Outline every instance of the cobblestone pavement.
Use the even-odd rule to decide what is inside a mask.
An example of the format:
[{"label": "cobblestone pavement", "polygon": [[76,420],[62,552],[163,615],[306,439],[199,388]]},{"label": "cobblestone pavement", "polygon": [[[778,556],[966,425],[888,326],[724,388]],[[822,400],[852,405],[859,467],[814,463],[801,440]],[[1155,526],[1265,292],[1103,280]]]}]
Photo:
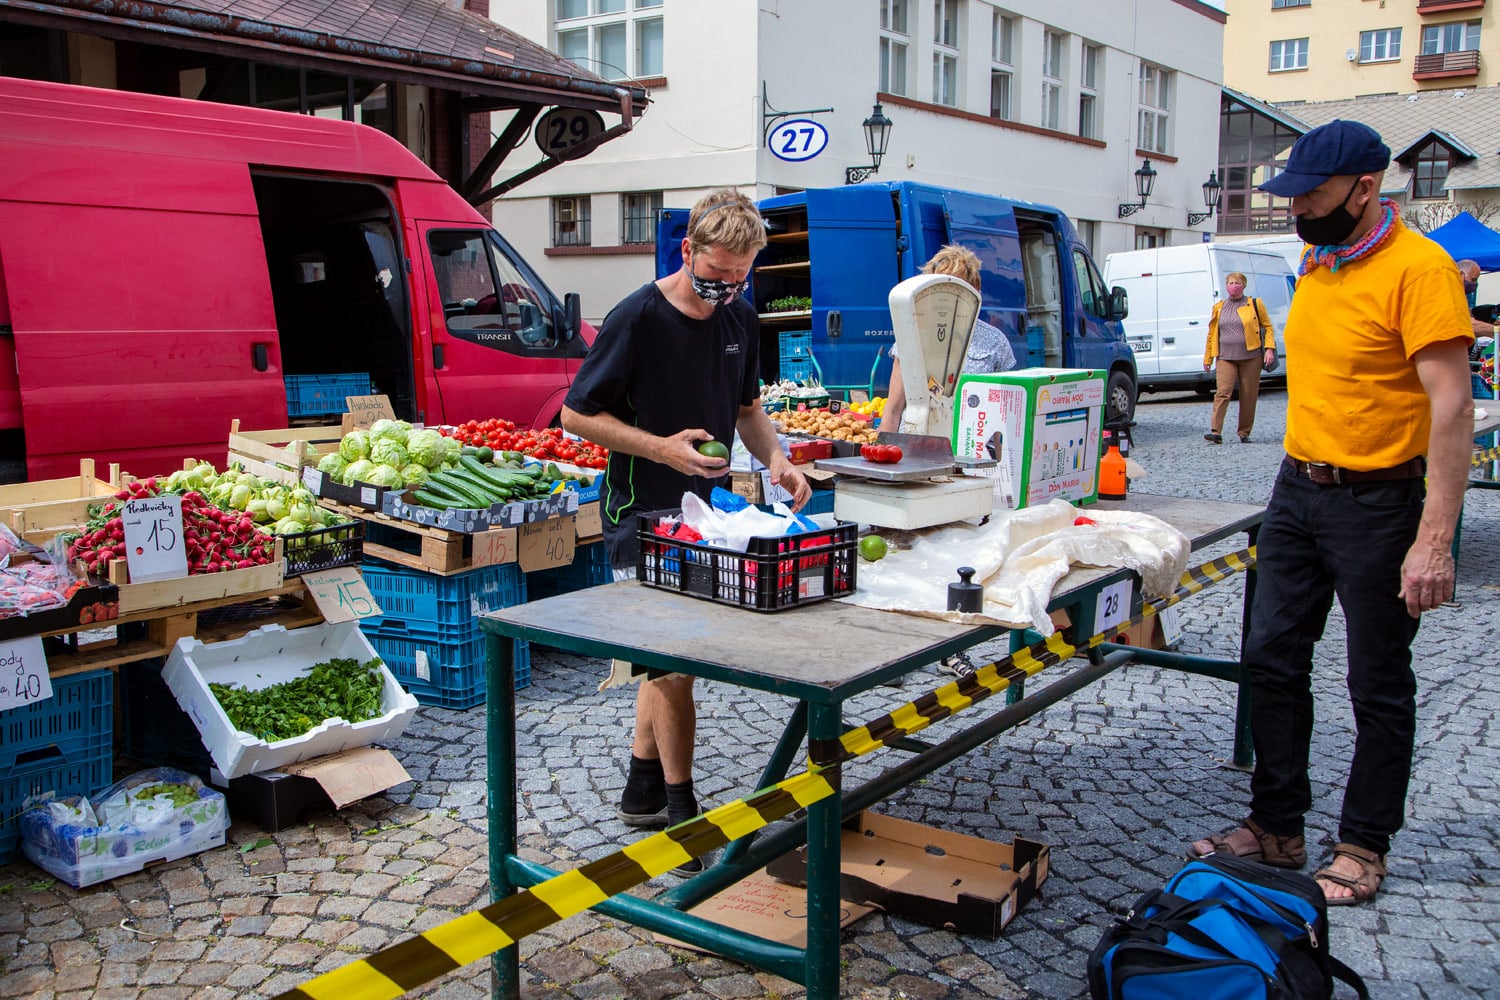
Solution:
[{"label": "cobblestone pavement", "polygon": [[[22,862],[0,867],[0,998],[252,998],[269,996],[487,900],[482,711],[424,710],[395,750],[415,780],[387,794],[268,835],[243,822],[230,829],[230,846],[84,891],[75,891]],[[1241,818],[1247,777],[1222,765],[1230,751],[1231,693],[1221,682],[1133,665],[1080,692],[882,805],[884,812],[993,839],[1023,833],[1052,845],[1052,874],[1041,895],[993,943],[874,914],[844,933],[845,996],[861,998],[1066,998],[1086,995],[1084,959],[1110,916],[1177,869],[1185,841]],[[1442,1000],[1500,995],[1500,871],[1497,866],[1500,695],[1494,682],[1500,633],[1500,493],[1471,491],[1467,499],[1457,603],[1427,616],[1416,642],[1421,721],[1408,821],[1391,854],[1391,878],[1373,905],[1331,910],[1333,952],[1364,974],[1377,998]],[[521,756],[534,762],[522,779],[524,851],[564,868],[606,854],[630,837],[612,810],[621,789],[633,693],[595,694],[599,662],[537,651],[532,686],[519,695]],[[798,985],[728,961],[657,944],[647,934],[586,913],[528,938],[521,945],[529,998],[800,997]],[[1265,501],[1278,459],[1284,395],[1265,396],[1253,444],[1206,445],[1208,403],[1189,395],[1148,396],[1139,408],[1135,457],[1150,472],[1136,490],[1246,502]],[[698,789],[704,803],[724,802],[748,791],[789,707],[781,701],[702,684]],[[1336,612],[1316,657],[1319,704],[1308,846],[1321,864],[1335,832],[1339,786],[1353,742],[1343,685],[1344,631]],[[1213,588],[1184,605],[1184,651],[1232,656],[1237,647],[1242,581]],[[848,718],[865,719],[936,684],[927,672],[851,705]],[[457,999],[486,995],[486,965],[463,968],[417,995]],[[887,761],[856,762],[854,779]],[[653,894],[671,881],[661,879],[637,892]]]}]

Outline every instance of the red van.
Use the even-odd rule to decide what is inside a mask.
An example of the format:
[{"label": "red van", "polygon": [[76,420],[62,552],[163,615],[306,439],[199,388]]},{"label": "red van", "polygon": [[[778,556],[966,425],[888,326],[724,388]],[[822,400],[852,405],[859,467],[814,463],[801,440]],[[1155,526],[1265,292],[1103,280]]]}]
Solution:
[{"label": "red van", "polygon": [[75,475],[81,456],[115,462],[140,476],[176,467],[188,454],[222,462],[232,417],[247,429],[289,426],[288,383],[364,384],[389,397],[399,417],[431,424],[501,416],[524,426],[552,423],[594,331],[581,323],[577,294],[558,299],[481,215],[398,141],[368,126],[288,113],[0,77],[0,462],[11,480]]}]

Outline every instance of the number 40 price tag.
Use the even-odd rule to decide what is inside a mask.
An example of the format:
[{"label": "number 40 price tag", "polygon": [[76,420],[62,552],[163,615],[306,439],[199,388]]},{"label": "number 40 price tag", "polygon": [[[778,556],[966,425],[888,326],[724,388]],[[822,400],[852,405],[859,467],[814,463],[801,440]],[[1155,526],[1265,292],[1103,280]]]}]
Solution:
[{"label": "number 40 price tag", "polygon": [[337,623],[383,614],[382,610],[376,602],[356,568],[351,566],[314,573],[303,574],[302,579],[327,623]]},{"label": "number 40 price tag", "polygon": [[156,497],[127,500],[122,514],[127,561],[131,582],[137,583],[186,577],[188,570],[182,516],[181,497],[175,494],[163,494]]}]

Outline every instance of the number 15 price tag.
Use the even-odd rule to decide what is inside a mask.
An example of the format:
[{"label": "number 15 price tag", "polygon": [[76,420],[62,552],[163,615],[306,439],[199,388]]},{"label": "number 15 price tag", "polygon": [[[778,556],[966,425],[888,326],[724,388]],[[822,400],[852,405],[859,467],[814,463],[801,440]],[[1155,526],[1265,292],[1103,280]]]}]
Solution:
[{"label": "number 15 price tag", "polygon": [[371,594],[357,568],[350,566],[320,572],[303,574],[302,579],[327,623],[338,623],[383,614],[382,610]]},{"label": "number 15 price tag", "polygon": [[188,570],[182,516],[181,497],[175,494],[163,494],[156,497],[127,500],[122,514],[126,549],[127,564],[132,582],[137,583],[186,577]]}]

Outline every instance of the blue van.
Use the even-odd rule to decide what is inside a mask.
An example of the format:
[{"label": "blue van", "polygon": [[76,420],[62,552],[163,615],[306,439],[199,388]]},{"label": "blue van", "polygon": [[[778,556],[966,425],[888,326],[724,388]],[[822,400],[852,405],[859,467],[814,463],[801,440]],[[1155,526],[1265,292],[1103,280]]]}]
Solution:
[{"label": "blue van", "polygon": [[[770,242],[757,259],[750,295],[762,319],[762,376],[766,381],[803,372],[804,353],[810,348],[812,369],[826,387],[883,392],[891,376],[888,350],[894,339],[887,295],[893,286],[914,274],[944,244],[962,245],[977,254],[983,271],[981,317],[1007,333],[1020,365],[1095,369],[1108,372],[1107,397],[1111,419],[1133,414],[1137,391],[1136,365],[1121,324],[1128,308],[1124,290],[1107,290],[1091,257],[1067,217],[1056,208],[1008,198],[910,182],[883,182],[804,191],[765,199],[758,204],[769,228]],[[677,269],[689,211],[667,208],[658,220],[657,273],[661,277]]]}]

